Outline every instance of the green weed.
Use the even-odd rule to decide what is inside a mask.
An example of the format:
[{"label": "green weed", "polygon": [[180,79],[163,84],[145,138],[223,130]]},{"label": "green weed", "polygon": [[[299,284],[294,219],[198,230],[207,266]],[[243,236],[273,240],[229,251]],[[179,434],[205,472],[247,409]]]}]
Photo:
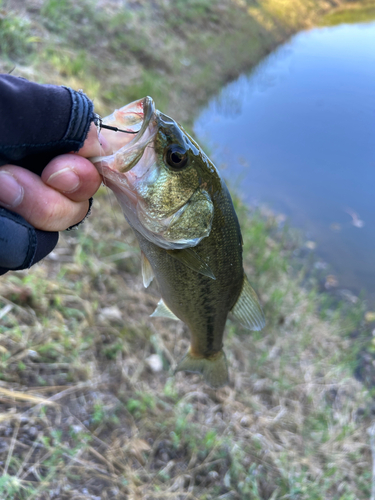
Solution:
[{"label": "green weed", "polygon": [[190,25],[195,32],[197,28],[197,25],[201,25],[202,21],[216,23],[220,21],[220,17],[219,12],[216,8],[218,2],[215,0],[176,0],[171,4],[164,7],[164,15],[168,24],[174,29],[181,29],[183,26],[186,30],[186,25]]},{"label": "green weed", "polygon": [[29,487],[25,487],[22,481],[18,478],[12,475],[7,474],[3,474],[0,478],[0,490],[1,498],[6,498],[13,499],[18,498],[21,500],[25,499],[26,500],[30,498],[33,492],[33,488]]},{"label": "green weed", "polygon": [[346,23],[348,24],[370,22],[375,20],[375,4],[372,0],[365,2],[351,2],[345,5],[345,4],[335,11],[331,13],[329,13],[321,19],[319,25],[324,26],[332,26]]},{"label": "green weed", "polygon": [[[77,43],[84,38],[86,43],[90,44],[95,38],[95,30],[98,18],[98,12],[95,7],[95,3],[85,0],[79,2],[75,2],[71,0],[47,0],[43,3],[41,11],[42,21],[49,30],[56,32],[62,35],[66,35],[73,43]],[[72,26],[79,26],[79,30],[72,30]]]},{"label": "green weed", "polygon": [[86,71],[89,71],[89,66],[91,62],[88,58],[86,51],[80,50],[76,52],[62,49],[56,50],[55,47],[47,47],[42,57],[49,61],[62,77],[70,77],[75,76],[84,79]]},{"label": "green weed", "polygon": [[13,61],[22,63],[26,61],[33,52],[35,48],[35,44],[39,39],[33,35],[31,23],[28,19],[21,17],[10,11],[0,10],[0,55]]},{"label": "green weed", "polygon": [[155,399],[151,394],[145,393],[137,393],[135,398],[130,398],[127,402],[126,406],[128,411],[137,419],[141,419],[150,411],[152,412],[155,408],[156,404]]}]

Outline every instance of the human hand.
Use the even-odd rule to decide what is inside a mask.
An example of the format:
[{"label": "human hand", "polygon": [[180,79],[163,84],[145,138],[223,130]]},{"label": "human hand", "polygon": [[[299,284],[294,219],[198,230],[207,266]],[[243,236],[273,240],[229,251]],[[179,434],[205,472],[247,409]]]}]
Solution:
[{"label": "human hand", "polygon": [[21,167],[13,165],[5,165],[0,167],[0,205],[20,215],[33,226],[38,229],[46,231],[61,231],[80,222],[86,216],[89,206],[89,199],[95,194],[101,183],[101,177],[94,166],[87,158],[100,155],[113,153],[107,140],[101,134],[99,140],[95,125],[91,124],[89,132],[82,148],[76,153],[66,154],[55,157],[44,169],[41,177]]}]

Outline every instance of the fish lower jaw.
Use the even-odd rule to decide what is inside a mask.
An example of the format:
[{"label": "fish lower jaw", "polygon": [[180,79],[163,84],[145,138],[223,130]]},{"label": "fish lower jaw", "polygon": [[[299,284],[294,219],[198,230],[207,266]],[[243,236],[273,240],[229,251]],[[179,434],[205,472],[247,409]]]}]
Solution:
[{"label": "fish lower jaw", "polygon": [[130,200],[133,200],[133,203],[137,203],[138,199],[124,175],[120,180],[117,176],[115,172],[111,173],[112,172],[105,172],[100,175],[103,175],[103,184],[112,190],[116,194],[122,192],[126,196],[128,196]]},{"label": "fish lower jaw", "polygon": [[127,177],[125,175],[121,174],[117,171],[108,166],[98,164],[96,167],[98,171],[103,178],[105,184],[109,186],[111,189],[116,186],[124,186],[129,189],[130,188]]}]

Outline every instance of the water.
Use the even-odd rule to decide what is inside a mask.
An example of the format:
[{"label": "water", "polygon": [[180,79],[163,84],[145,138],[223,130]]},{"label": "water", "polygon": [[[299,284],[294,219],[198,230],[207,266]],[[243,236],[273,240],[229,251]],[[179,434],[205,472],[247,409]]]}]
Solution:
[{"label": "water", "polygon": [[293,224],[304,229],[310,239],[316,242],[316,253],[324,260],[332,265],[340,285],[357,293],[366,289],[369,298],[375,298],[375,22],[315,29],[299,33],[269,56],[249,75],[243,75],[236,81],[228,85],[202,112],[195,124],[195,132],[200,142],[207,145],[213,160],[219,167],[230,186],[236,189],[247,203],[266,203],[276,211],[285,213]]}]

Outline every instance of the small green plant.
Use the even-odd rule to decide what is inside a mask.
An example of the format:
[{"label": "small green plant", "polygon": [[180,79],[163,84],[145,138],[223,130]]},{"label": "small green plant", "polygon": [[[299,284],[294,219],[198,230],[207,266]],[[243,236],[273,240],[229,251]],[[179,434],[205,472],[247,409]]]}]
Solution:
[{"label": "small green plant", "polygon": [[26,500],[32,496],[33,489],[24,485],[20,478],[7,474],[3,474],[0,478],[0,497],[2,498],[17,499]]},{"label": "small green plant", "polygon": [[20,17],[11,12],[3,10],[0,10],[0,54],[16,62],[25,62],[28,57],[34,51],[34,45],[38,38],[34,37],[32,32],[30,20]]},{"label": "small green plant", "polygon": [[76,52],[62,49],[56,50],[56,47],[48,47],[45,51],[44,56],[59,73],[62,77],[72,77],[72,76],[84,78],[85,74],[89,69],[91,61],[89,61],[86,51],[80,50]]},{"label": "small green plant", "polygon": [[119,342],[112,343],[111,345],[103,347],[103,354],[107,357],[105,358],[110,359],[112,360],[116,358],[117,353],[122,351],[124,346],[123,342],[117,341]]},{"label": "small green plant", "polygon": [[91,417],[94,424],[99,424],[104,420],[105,416],[105,411],[103,403],[99,401],[94,404],[92,417]]},{"label": "small green plant", "polygon": [[127,402],[126,406],[128,411],[137,419],[144,417],[147,413],[154,410],[156,404],[153,395],[146,393],[142,393],[138,392],[140,393],[136,393],[137,398],[130,398]]}]

